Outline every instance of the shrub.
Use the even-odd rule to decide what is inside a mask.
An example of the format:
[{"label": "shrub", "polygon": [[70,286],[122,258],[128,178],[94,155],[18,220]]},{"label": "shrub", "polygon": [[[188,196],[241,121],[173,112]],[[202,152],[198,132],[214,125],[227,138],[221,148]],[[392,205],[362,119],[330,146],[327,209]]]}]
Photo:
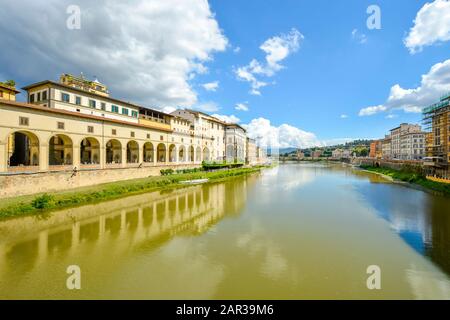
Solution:
[{"label": "shrub", "polygon": [[51,207],[54,203],[54,197],[50,195],[46,194],[44,194],[42,195],[37,197],[33,200],[31,204],[34,208],[39,209],[46,209]]}]

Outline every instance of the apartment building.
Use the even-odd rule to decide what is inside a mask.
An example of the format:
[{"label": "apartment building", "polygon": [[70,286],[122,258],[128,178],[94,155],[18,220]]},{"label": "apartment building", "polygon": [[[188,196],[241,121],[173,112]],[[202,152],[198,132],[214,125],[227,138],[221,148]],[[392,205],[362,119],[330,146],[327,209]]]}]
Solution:
[{"label": "apartment building", "polygon": [[382,158],[385,159],[391,159],[392,157],[392,153],[391,149],[392,139],[390,135],[386,135],[384,139],[381,140],[382,147]]},{"label": "apartment building", "polygon": [[420,125],[403,123],[399,126],[391,130],[390,131],[390,158],[394,159],[405,160],[418,160],[422,159],[425,155],[425,132],[423,132]]}]

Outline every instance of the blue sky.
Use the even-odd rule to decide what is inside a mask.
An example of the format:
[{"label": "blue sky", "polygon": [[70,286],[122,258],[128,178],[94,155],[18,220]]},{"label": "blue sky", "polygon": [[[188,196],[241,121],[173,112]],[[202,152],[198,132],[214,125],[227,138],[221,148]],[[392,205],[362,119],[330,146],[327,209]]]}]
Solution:
[{"label": "blue sky", "polygon": [[[170,111],[177,107],[188,107],[239,120],[254,135],[268,132],[278,134],[282,146],[303,147],[351,138],[378,138],[402,122],[420,122],[420,109],[435,100],[443,93],[450,90],[450,18],[450,2],[446,0],[425,1],[397,0],[352,0],[340,1],[318,0],[245,0],[177,0],[88,1],[50,0],[45,8],[32,0],[20,0],[17,4],[5,3],[0,14],[0,28],[4,45],[0,53],[0,80],[14,78],[20,86],[46,79],[56,80],[62,72],[95,76],[110,87],[113,96],[154,108]],[[286,45],[288,53],[271,64],[266,59],[270,54],[260,48],[269,41]],[[79,5],[81,13],[81,29],[69,31],[65,26],[69,4]],[[368,7],[374,3],[381,9],[381,30],[369,30],[366,25]],[[251,83],[238,77],[238,70],[253,70],[252,76],[267,85],[258,88],[259,95],[251,94]],[[237,103],[247,105],[248,111],[236,110]],[[260,71],[248,67],[253,59]],[[202,86],[207,83],[218,84],[207,90]]]},{"label": "blue sky", "polygon": [[[219,80],[220,86],[216,93],[202,92],[203,100],[216,100],[223,108],[222,113],[234,114],[245,123],[256,117],[266,117],[275,125],[287,123],[315,133],[322,139],[350,137],[380,137],[400,122],[419,122],[421,114],[393,111],[397,118],[387,119],[385,113],[359,118],[358,113],[361,108],[386,102],[391,86],[398,83],[405,88],[414,88],[420,85],[421,76],[427,73],[431,66],[449,58],[450,44],[427,48],[419,53],[412,55],[402,42],[412,25],[417,13],[426,1],[397,0],[393,1],[376,1],[381,8],[382,30],[367,30],[366,21],[369,16],[366,12],[367,7],[375,2],[358,0],[348,1],[310,1],[229,1],[213,0],[211,5],[219,23],[232,45],[240,47],[240,52],[236,54],[229,50],[218,55],[210,68],[214,71],[202,78],[205,82]],[[286,68],[277,73],[273,80],[277,83],[262,89],[261,96],[248,95],[248,84],[238,81],[229,66],[246,65],[252,58],[263,59],[264,53],[258,48],[265,40],[280,33],[287,32],[294,26],[305,36],[299,50],[287,58],[283,63]],[[354,28],[367,35],[367,42],[362,44],[351,37]],[[234,111],[234,104],[248,100],[249,112]],[[341,114],[349,115],[345,120],[340,118]]]}]

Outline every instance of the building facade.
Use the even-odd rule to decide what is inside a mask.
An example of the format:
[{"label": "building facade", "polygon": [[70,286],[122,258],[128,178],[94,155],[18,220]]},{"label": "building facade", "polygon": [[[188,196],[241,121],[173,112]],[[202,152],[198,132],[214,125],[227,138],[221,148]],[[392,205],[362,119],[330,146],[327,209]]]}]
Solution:
[{"label": "building facade", "polygon": [[400,126],[390,130],[390,137],[391,141],[390,148],[390,159],[407,160],[422,160],[425,156],[425,132],[423,132],[420,125],[403,123]]},{"label": "building facade", "polygon": [[427,133],[427,146],[426,151],[427,161],[436,168],[446,170],[448,176],[448,171],[450,163],[450,93],[443,95],[438,102],[424,109],[423,114],[423,120]]},{"label": "building facade", "polygon": [[227,133],[239,147],[236,154],[239,159],[246,160],[247,150],[251,150],[253,160],[256,148],[247,145],[247,137],[239,125],[227,124],[206,114],[190,110],[179,110],[173,114],[168,114],[109,97],[108,87],[98,82],[63,74],[59,82],[45,81],[26,86],[27,103],[15,101],[16,90],[11,93],[15,96],[8,99],[0,99],[0,173],[40,172],[68,170],[84,170],[155,166],[171,166],[179,164],[199,165],[204,161],[224,160],[225,156],[225,140]]}]

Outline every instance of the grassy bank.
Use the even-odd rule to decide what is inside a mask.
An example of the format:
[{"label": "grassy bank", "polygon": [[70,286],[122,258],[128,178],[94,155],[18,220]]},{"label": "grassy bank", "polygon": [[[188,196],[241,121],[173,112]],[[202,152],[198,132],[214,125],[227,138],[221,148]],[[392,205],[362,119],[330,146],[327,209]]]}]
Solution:
[{"label": "grassy bank", "polygon": [[407,169],[400,170],[396,170],[388,168],[384,168],[368,166],[361,166],[362,169],[369,171],[374,172],[388,176],[394,179],[394,180],[406,182],[418,185],[426,189],[434,191],[442,194],[450,197],[450,184],[447,184],[428,180],[424,175],[419,172],[415,171],[411,171]]},{"label": "grassy bank", "polygon": [[8,218],[29,215],[38,215],[55,210],[100,202],[137,194],[144,193],[169,188],[185,187],[181,182],[186,180],[203,179],[208,179],[215,182],[227,179],[233,177],[241,176],[261,171],[262,166],[252,168],[243,168],[211,172],[199,171],[201,172],[184,173],[155,177],[117,182],[76,189],[75,190],[12,198],[2,200],[0,206],[0,220]]}]

